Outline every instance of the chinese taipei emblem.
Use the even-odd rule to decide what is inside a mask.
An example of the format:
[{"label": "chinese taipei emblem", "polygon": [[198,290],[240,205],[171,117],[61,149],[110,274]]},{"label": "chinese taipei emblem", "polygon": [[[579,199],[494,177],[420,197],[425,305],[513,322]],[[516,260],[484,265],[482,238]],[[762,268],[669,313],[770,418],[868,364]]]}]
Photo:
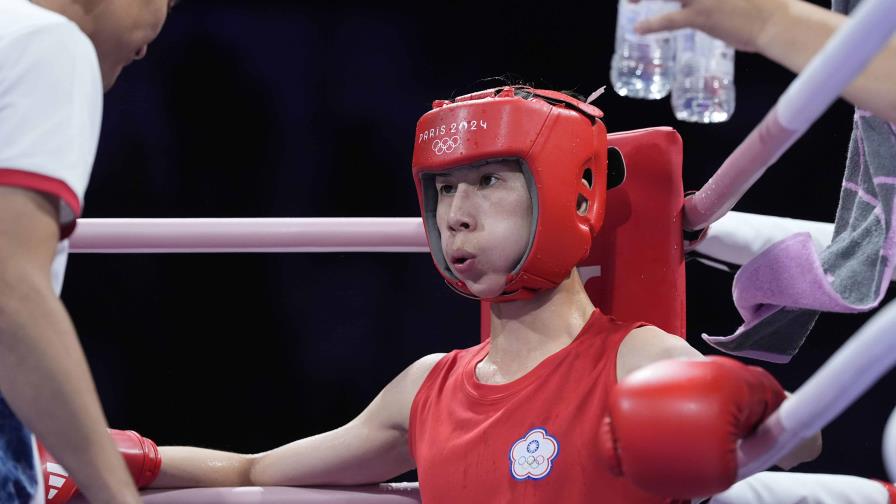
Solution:
[{"label": "chinese taipei emblem", "polygon": [[509,456],[512,476],[517,480],[534,479],[542,479],[550,473],[553,461],[559,453],[559,442],[543,428],[539,427],[531,430],[524,436],[512,445]]}]

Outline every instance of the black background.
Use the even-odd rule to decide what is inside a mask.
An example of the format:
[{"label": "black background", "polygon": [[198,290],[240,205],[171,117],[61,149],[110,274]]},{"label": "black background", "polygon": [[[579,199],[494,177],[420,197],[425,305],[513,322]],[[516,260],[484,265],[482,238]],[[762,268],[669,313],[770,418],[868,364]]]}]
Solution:
[{"label": "black background", "polygon": [[[187,0],[176,8],[147,58],[128,68],[106,100],[102,138],[83,217],[407,217],[419,215],[409,168],[415,122],[432,101],[495,85],[480,79],[507,74],[539,86],[588,93],[607,84],[616,16],[612,1],[533,8],[513,3],[417,3],[413,9],[353,4]],[[339,426],[354,417],[391,378],[420,356],[478,343],[478,305],[449,291],[435,271],[428,254],[357,254],[71,255],[63,296],[80,334],[112,427],[135,429],[163,444],[189,444],[252,453]],[[788,71],[754,54],[737,54],[737,111],[730,122],[711,126],[676,122],[667,100],[652,102],[624,99],[609,91],[597,100],[610,132],[662,125],[674,126],[683,136],[685,189],[697,189],[769,109],[793,77]],[[833,221],[852,123],[852,107],[841,100],[745,196],[735,210],[817,220]],[[890,375],[826,430],[823,456],[799,469],[884,477],[879,448],[883,423],[894,402]],[[688,340],[702,352],[714,353],[701,342],[699,333],[728,334],[741,323],[730,297],[732,275],[695,263],[688,263]],[[867,319],[867,315],[823,315],[801,351],[789,365],[765,365],[790,389],[797,388]]]}]

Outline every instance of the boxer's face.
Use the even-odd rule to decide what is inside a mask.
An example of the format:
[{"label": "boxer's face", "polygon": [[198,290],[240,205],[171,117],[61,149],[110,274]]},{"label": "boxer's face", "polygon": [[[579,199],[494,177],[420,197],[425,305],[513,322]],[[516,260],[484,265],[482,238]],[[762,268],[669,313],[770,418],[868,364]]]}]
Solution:
[{"label": "boxer's face", "polygon": [[104,87],[107,91],[115,82],[123,67],[145,56],[148,46],[158,35],[166,19],[168,12],[177,0],[102,0],[95,3],[94,11],[88,13],[90,17],[89,35],[95,45],[101,66]]},{"label": "boxer's face", "polygon": [[441,235],[442,250],[452,272],[463,281],[474,295],[485,298],[497,296],[504,290],[507,275],[517,266],[528,246],[532,216],[532,204],[526,181],[516,161],[500,161],[481,166],[459,168],[437,175],[435,181],[438,197],[436,219]]}]

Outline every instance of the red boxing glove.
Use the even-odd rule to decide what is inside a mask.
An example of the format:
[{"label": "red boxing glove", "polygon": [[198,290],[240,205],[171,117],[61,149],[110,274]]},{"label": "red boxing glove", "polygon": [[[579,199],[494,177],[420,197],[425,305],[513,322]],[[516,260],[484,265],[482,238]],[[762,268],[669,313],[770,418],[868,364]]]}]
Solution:
[{"label": "red boxing glove", "polygon": [[54,458],[46,450],[42,443],[38,440],[37,444],[38,454],[43,475],[46,494],[46,504],[63,504],[69,501],[78,490],[77,485],[64,468],[56,462]]},{"label": "red boxing glove", "polygon": [[686,498],[706,496],[720,492],[735,483],[737,470],[737,442],[756,429],[785,399],[785,392],[777,381],[763,369],[746,365],[726,357],[711,357],[705,360],[669,360],[657,362],[636,371],[617,384],[611,394],[600,440],[602,449],[613,473],[624,476],[641,489],[665,497]]},{"label": "red boxing glove", "polygon": [[[109,433],[123,457],[131,473],[138,488],[144,488],[153,482],[160,472],[161,462],[157,445],[151,440],[140,435],[133,431],[124,431],[109,429]],[[58,463],[39,441],[37,445],[45,482],[47,504],[66,504],[78,490],[77,485],[62,466]]]},{"label": "red boxing glove", "polygon": [[157,477],[161,468],[161,459],[157,445],[150,439],[142,436],[133,430],[124,431],[109,429],[110,435],[124,458],[138,488],[144,488],[150,485]]}]

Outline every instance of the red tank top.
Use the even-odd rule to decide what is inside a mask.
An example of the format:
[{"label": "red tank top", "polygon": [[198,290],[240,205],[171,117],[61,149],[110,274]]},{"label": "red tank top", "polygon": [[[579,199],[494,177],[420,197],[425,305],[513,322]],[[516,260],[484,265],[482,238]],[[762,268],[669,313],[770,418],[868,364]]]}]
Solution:
[{"label": "red tank top", "polygon": [[410,450],[416,462],[422,499],[427,504],[470,502],[543,502],[552,504],[599,503],[653,504],[674,502],[642,492],[626,480],[609,474],[597,446],[598,435],[610,390],[616,383],[616,363],[618,346],[631,330],[644,324],[620,322],[596,310],[579,334],[569,345],[548,357],[519,379],[500,385],[483,384],[475,378],[475,367],[489,352],[489,340],[475,347],[450,352],[434,366],[422,384],[412,404],[409,422]]}]

